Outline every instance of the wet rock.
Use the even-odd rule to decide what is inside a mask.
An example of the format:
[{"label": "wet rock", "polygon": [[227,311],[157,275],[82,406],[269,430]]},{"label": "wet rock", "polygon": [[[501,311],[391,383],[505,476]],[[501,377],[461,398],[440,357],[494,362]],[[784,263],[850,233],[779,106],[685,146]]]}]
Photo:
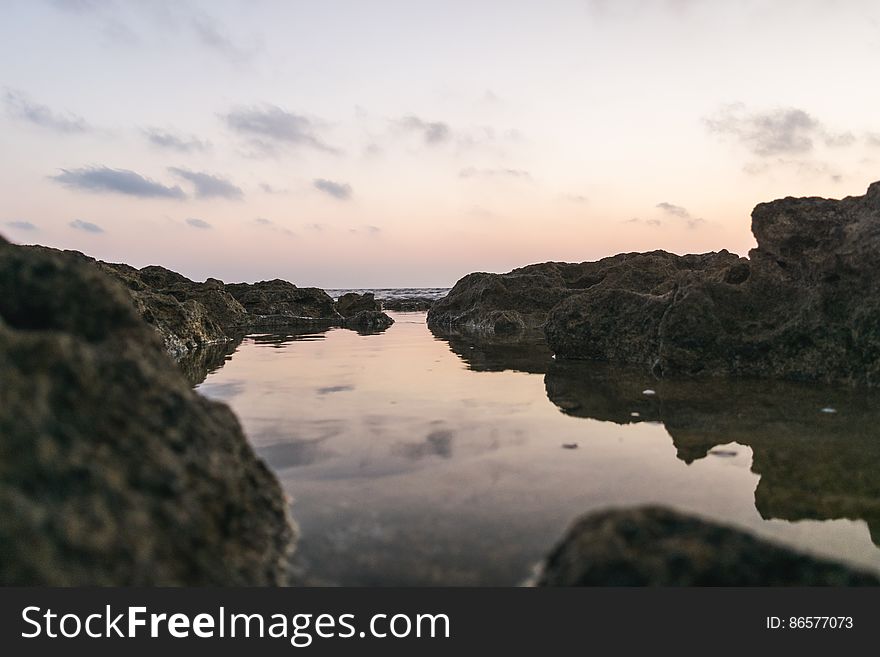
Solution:
[{"label": "wet rock", "polygon": [[413,296],[415,297],[405,297],[390,299],[380,299],[382,310],[387,310],[403,312],[409,312],[426,311],[431,309],[435,301],[433,298]]},{"label": "wet rock", "polygon": [[799,553],[757,538],[745,532],[662,508],[643,507],[633,509],[598,512],[579,519],[546,559],[537,583],[541,586],[804,586],[877,586],[880,582],[876,576],[843,565]]},{"label": "wet rock", "polygon": [[383,312],[375,310],[362,310],[351,316],[346,318],[343,323],[344,327],[356,330],[363,333],[372,333],[384,331],[391,326],[395,321]]},{"label": "wet rock", "polygon": [[[278,481],[252,451],[230,409],[196,394],[169,358],[158,334],[143,322],[123,287],[82,256],[47,249],[12,246],[2,242],[0,251],[0,481],[0,583],[6,585],[263,585],[284,583],[294,533]],[[139,278],[127,270],[132,286],[137,287]]]},{"label": "wet rock", "polygon": [[245,283],[227,284],[224,288],[253,316],[280,316],[293,320],[301,318],[306,319],[325,319],[338,322],[340,316],[336,309],[332,298],[325,292],[317,288],[300,288],[289,282],[278,279],[250,284]]},{"label": "wet rock", "polygon": [[368,293],[360,294],[351,292],[341,295],[336,303],[336,311],[343,317],[348,318],[353,316],[362,311],[382,311],[381,304],[375,300],[373,293]]},{"label": "wet rock", "polygon": [[748,260],[709,254],[704,266],[680,271],[659,289],[648,290],[619,286],[599,285],[563,301],[549,314],[545,328],[549,345],[560,357],[635,362],[659,375],[742,375],[880,385],[880,280],[876,266],[880,240],[880,183],[873,183],[865,196],[833,200],[814,198],[788,198],[758,205],[752,213],[752,229],[759,246],[751,251]]},{"label": "wet rock", "polygon": [[250,322],[249,314],[225,289],[221,280],[209,279],[203,283],[193,282],[182,275],[159,266],[148,266],[139,270],[124,264],[95,262],[99,268],[115,277],[126,286],[137,309],[145,321],[159,333],[167,351],[177,359],[197,348],[228,341],[237,333],[243,332]]}]

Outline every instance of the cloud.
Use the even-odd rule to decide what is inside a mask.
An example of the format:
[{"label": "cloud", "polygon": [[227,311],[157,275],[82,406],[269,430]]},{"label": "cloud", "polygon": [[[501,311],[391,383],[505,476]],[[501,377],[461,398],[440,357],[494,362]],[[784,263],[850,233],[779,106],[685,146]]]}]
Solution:
[{"label": "cloud", "polygon": [[575,194],[562,194],[562,198],[567,201],[572,203],[581,204],[585,204],[589,203],[589,198],[583,195]]},{"label": "cloud", "polygon": [[18,220],[13,220],[11,221],[6,221],[5,225],[9,227],[17,230],[33,232],[31,231],[37,231],[38,227],[34,224],[28,221]]},{"label": "cloud", "polygon": [[191,19],[190,24],[199,42],[208,48],[222,55],[232,62],[238,64],[242,63],[248,60],[255,54],[255,50],[244,48],[235,43],[227,33],[225,28],[219,21],[205,14],[200,14]]},{"label": "cloud", "polygon": [[184,153],[199,152],[203,152],[209,150],[211,146],[210,142],[200,140],[193,136],[184,137],[165,131],[155,128],[148,128],[143,130],[143,132],[149,142],[155,146]]},{"label": "cloud", "polygon": [[196,197],[201,199],[214,198],[224,198],[234,200],[240,200],[243,196],[242,190],[227,179],[203,172],[197,172],[175,167],[169,167],[168,171],[174,175],[188,181],[194,185]]},{"label": "cloud", "polygon": [[179,186],[169,187],[145,177],[133,171],[122,169],[112,169],[104,166],[73,169],[61,169],[61,173],[49,178],[68,187],[94,192],[110,192],[145,198],[162,198],[183,199],[187,197]]},{"label": "cloud", "polygon": [[276,152],[278,145],[297,147],[305,147],[328,153],[338,153],[338,150],[326,144],[318,134],[319,123],[313,119],[287,111],[273,105],[264,105],[260,106],[239,107],[222,117],[226,122],[230,129],[247,138],[254,147],[263,152],[270,154]]},{"label": "cloud", "polygon": [[[689,228],[693,229],[706,221],[701,218],[694,217],[687,209],[681,206],[666,202],[661,202],[655,206],[669,215],[684,220]],[[653,225],[659,225],[659,221],[657,224],[650,224]],[[649,219],[647,223],[651,223]]]},{"label": "cloud", "polygon": [[419,133],[422,137],[425,143],[429,145],[436,145],[447,141],[451,138],[452,134],[451,130],[448,124],[442,122],[432,121],[426,121],[414,115],[408,115],[393,122],[399,128],[406,131]]},{"label": "cloud", "polygon": [[314,179],[313,186],[317,189],[339,200],[349,200],[352,196],[352,189],[350,185],[346,183],[341,183],[325,179]]},{"label": "cloud", "polygon": [[825,144],[830,147],[847,147],[857,143],[857,138],[852,132],[843,132],[834,134],[826,133],[824,140]]},{"label": "cloud", "polygon": [[81,117],[70,113],[59,113],[44,105],[30,101],[24,94],[18,91],[7,89],[4,94],[3,101],[9,115],[19,120],[62,134],[79,134],[92,131],[92,127]]},{"label": "cloud", "polygon": [[472,167],[468,167],[462,169],[459,173],[459,177],[464,179],[477,177],[496,178],[511,178],[525,180],[531,180],[531,174],[527,171],[519,169],[505,168],[486,168],[480,169]]},{"label": "cloud", "polygon": [[259,186],[262,191],[267,194],[283,194],[288,193],[289,190],[285,188],[278,188],[266,183],[261,183]]},{"label": "cloud", "polygon": [[349,233],[357,235],[363,235],[369,237],[377,237],[382,233],[382,229],[380,227],[373,225],[366,225],[359,228],[350,228]]},{"label": "cloud", "polygon": [[824,130],[820,122],[804,111],[796,108],[781,108],[750,114],[741,103],[724,107],[712,117],[704,119],[707,128],[714,134],[732,136],[756,155],[764,157],[779,155],[796,155],[810,152],[813,148],[814,138],[823,136]]},{"label": "cloud", "polygon": [[868,145],[874,147],[880,147],[880,133],[869,133],[864,137]]},{"label": "cloud", "polygon": [[103,233],[104,229],[94,223],[78,219],[72,221],[68,224],[71,228],[95,234]]},{"label": "cloud", "polygon": [[212,225],[204,220],[196,218],[187,218],[185,221],[189,226],[200,229],[211,229]]},{"label": "cloud", "polygon": [[256,226],[265,229],[271,230],[292,237],[297,236],[294,232],[284,227],[277,224],[272,220],[262,217],[256,217],[252,223]]},{"label": "cloud", "polygon": [[653,218],[645,220],[637,217],[634,217],[628,220],[624,220],[623,223],[632,224],[643,224],[655,227],[658,227],[662,225],[662,221],[658,219]]},{"label": "cloud", "polygon": [[825,162],[812,160],[779,158],[748,163],[743,167],[743,171],[750,175],[763,175],[775,167],[792,170],[796,175],[809,178],[826,177],[835,183],[842,182],[843,176],[833,166]]}]

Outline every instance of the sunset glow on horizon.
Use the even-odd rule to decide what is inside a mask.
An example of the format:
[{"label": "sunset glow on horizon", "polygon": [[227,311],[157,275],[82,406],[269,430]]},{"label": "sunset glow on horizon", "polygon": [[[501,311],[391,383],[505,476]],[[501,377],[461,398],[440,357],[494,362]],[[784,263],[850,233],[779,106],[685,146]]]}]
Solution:
[{"label": "sunset glow on horizon", "polygon": [[755,204],[783,196],[860,196],[880,174],[880,96],[873,69],[880,53],[880,5],[871,1],[669,0],[510,2],[198,2],[98,0],[4,1],[0,43],[0,234],[11,241],[78,250],[100,259],[137,265],[160,264],[197,280],[212,276],[231,282],[277,278],[324,287],[448,286],[471,271],[504,271],[535,262],[593,260],[620,252],[662,249],[682,253],[727,249],[745,255],[753,245],[749,215]]}]

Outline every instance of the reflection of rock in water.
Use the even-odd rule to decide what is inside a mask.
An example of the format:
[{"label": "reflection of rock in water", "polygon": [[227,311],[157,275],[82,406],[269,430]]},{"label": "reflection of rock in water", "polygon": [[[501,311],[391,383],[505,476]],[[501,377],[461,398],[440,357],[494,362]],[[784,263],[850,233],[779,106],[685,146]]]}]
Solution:
[{"label": "reflection of rock in water", "polygon": [[187,381],[194,387],[203,382],[208,375],[220,369],[231,356],[241,342],[241,337],[231,342],[207,345],[190,351],[177,361],[177,365],[182,371]]},{"label": "reflection of rock in water", "polygon": [[[763,517],[791,520],[845,518],[866,520],[875,543],[880,544],[880,393],[782,382],[740,380],[684,381],[654,381],[642,371],[593,363],[554,362],[544,380],[549,399],[568,415],[622,423],[662,421],[672,438],[679,458],[688,463],[705,456],[714,446],[735,442],[753,449],[753,472],[762,475],[755,494],[756,507]],[[657,391],[651,398],[642,393],[648,387]],[[823,408],[834,408],[836,413],[823,412]]]},{"label": "reflection of rock in water", "polygon": [[423,442],[403,443],[398,444],[393,448],[393,452],[402,456],[410,460],[418,460],[428,456],[437,456],[448,459],[452,456],[452,451],[454,433],[449,430],[435,430],[428,434]]},{"label": "reflection of rock in water", "polygon": [[429,327],[435,338],[448,343],[450,350],[465,362],[469,369],[476,371],[502,371],[509,370],[533,373],[545,373],[552,362],[552,354],[545,344],[542,333],[535,331],[522,331],[513,335],[497,336],[483,332],[449,331],[436,327]]},{"label": "reflection of rock in water", "polygon": [[544,586],[755,586],[820,585],[843,586],[862,585],[877,586],[880,582],[874,575],[857,571],[836,563],[807,556],[756,538],[747,533],[662,508],[644,507],[594,513],[579,519],[545,561],[537,584]]}]

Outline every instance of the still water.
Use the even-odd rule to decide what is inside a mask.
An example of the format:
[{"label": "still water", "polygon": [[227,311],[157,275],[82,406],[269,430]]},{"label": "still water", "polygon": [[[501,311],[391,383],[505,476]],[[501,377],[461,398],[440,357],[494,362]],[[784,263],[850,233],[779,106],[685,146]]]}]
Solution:
[{"label": "still water", "polygon": [[363,335],[347,330],[247,336],[239,344],[201,354],[202,360],[187,365],[200,393],[232,405],[257,452],[275,472],[293,501],[293,512],[302,532],[294,561],[300,582],[316,585],[514,585],[522,583],[578,516],[595,509],[657,503],[725,522],[788,545],[880,571],[880,395],[797,384],[715,381],[697,383],[658,381],[642,371],[585,363],[557,363],[537,336],[504,341],[430,333],[423,313],[390,313],[397,322],[383,334]]}]

